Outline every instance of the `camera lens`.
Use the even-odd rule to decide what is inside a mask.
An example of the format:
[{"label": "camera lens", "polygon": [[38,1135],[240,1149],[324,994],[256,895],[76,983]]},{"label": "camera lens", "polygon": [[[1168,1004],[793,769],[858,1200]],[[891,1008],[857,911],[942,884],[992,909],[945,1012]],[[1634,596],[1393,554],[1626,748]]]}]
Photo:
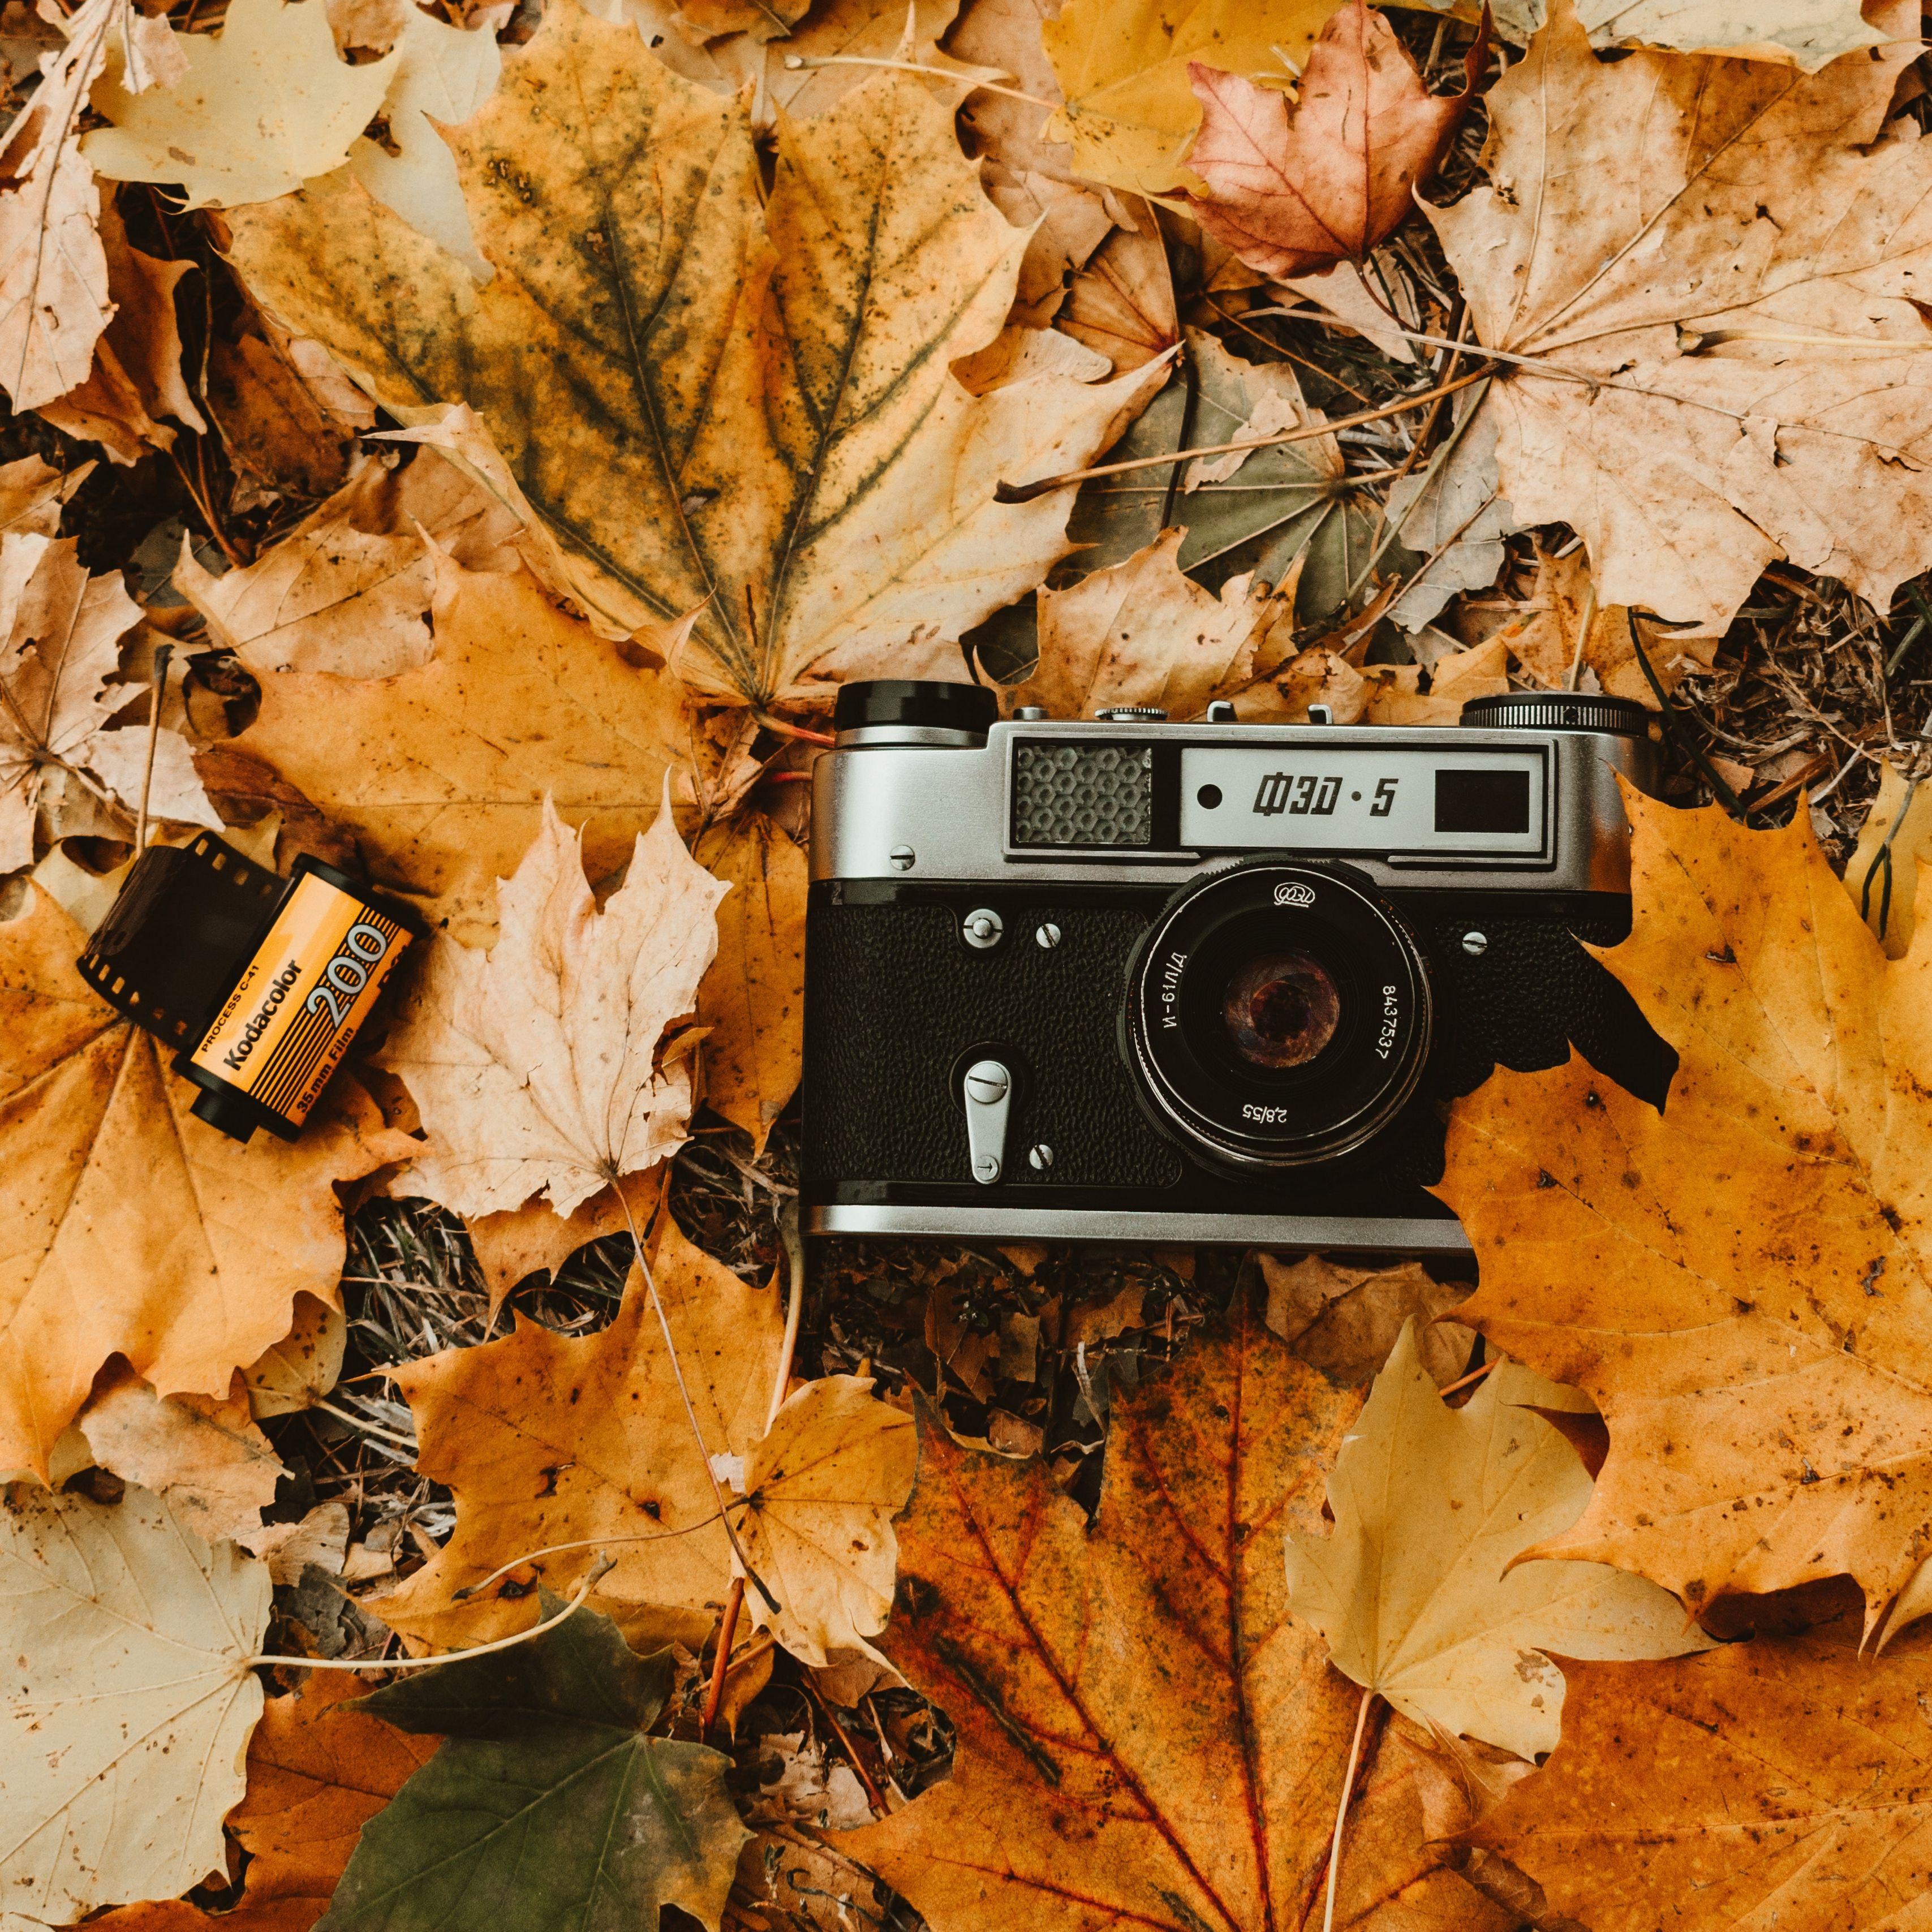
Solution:
[{"label": "camera lens", "polygon": [[1426,962],[1401,917],[1365,885],[1340,870],[1270,859],[1241,861],[1183,890],[1155,920],[1130,962],[1122,1028],[1124,1048],[1151,1118],[1162,1130],[1208,1165],[1248,1176],[1337,1158],[1364,1144],[1392,1121],[1417,1089],[1432,1040],[1432,998]]},{"label": "camera lens", "polygon": [[1241,1057],[1258,1067],[1279,1069],[1298,1066],[1311,1060],[1328,1045],[1336,1030],[1340,1016],[1340,995],[1328,969],[1305,952],[1294,950],[1264,955],[1241,966],[1228,980],[1222,1010],[1228,1037]]}]

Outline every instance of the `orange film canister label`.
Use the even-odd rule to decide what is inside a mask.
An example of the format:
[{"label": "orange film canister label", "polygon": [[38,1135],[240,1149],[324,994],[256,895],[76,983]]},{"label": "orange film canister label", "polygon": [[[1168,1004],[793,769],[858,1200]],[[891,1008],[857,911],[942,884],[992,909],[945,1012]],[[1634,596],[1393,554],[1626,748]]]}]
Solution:
[{"label": "orange film canister label", "polygon": [[197,1048],[189,1063],[299,1128],[337,1067],[411,936],[397,921],[312,872],[296,878],[271,928]]}]

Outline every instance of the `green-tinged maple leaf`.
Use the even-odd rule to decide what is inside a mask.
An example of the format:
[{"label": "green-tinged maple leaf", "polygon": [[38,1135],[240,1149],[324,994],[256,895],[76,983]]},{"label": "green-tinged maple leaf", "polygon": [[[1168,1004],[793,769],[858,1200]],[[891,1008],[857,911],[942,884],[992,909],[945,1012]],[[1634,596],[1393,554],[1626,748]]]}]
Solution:
[{"label": "green-tinged maple leaf", "polygon": [[[662,1906],[674,1904],[712,1928],[718,1926],[746,1832],[723,1786],[728,1759],[707,1748],[645,1735],[661,1713],[672,1684],[670,1652],[638,1658],[609,1618],[585,1609],[527,1643],[400,1679],[364,1699],[357,1708],[404,1731],[443,1736],[438,1753],[367,1826],[319,1932],[436,1932],[436,1928],[496,1927],[502,1932],[645,1932],[658,1925]],[[563,1606],[545,1593],[546,1616]]]},{"label": "green-tinged maple leaf", "polygon": [[459,400],[474,408],[526,503],[559,544],[566,589],[614,635],[699,612],[679,668],[696,683],[737,699],[769,703],[813,668],[821,679],[884,670],[915,638],[955,636],[1033,586],[1063,553],[1072,487],[1027,506],[995,503],[994,486],[1077,469],[1107,444],[1160,378],[1159,368],[1096,384],[1058,374],[1025,376],[976,398],[949,367],[988,342],[1006,320],[1027,238],[988,202],[943,110],[914,79],[886,74],[856,89],[824,119],[782,127],[772,191],[762,205],[747,100],[720,98],[662,68],[637,36],[560,0],[527,49],[506,56],[500,89],[473,119],[449,134],[477,242],[496,272],[479,292],[465,267],[354,186],[324,185],[236,217],[234,260],[255,292],[286,320],[323,340],[404,421],[422,425]]}]

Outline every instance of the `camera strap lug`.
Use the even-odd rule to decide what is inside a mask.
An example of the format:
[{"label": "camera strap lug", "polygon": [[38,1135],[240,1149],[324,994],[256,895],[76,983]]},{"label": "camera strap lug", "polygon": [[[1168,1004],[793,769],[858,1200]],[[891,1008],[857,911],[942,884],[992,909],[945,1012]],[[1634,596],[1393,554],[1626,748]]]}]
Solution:
[{"label": "camera strap lug", "polygon": [[1001,1179],[1012,1080],[1008,1069],[998,1060],[986,1059],[976,1062],[966,1072],[963,1083],[963,1097],[967,1120],[969,1156],[974,1179],[983,1184],[991,1184]]}]

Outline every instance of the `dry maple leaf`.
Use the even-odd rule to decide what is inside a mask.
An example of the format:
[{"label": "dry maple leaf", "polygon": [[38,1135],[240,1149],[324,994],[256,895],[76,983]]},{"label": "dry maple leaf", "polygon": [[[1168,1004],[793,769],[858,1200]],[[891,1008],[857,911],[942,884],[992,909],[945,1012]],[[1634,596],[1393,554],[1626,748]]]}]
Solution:
[{"label": "dry maple leaf", "polygon": [[1874,21],[1896,42],[1810,76],[1764,63],[1640,52],[1601,63],[1564,0],[1524,58],[1486,96],[1492,127],[1484,159],[1495,184],[1432,214],[1484,344],[1592,380],[1580,383],[1518,368],[1494,381],[1484,408],[1497,414],[1502,489],[1524,524],[1565,520],[1584,535],[1603,602],[1645,608],[1720,634],[1766,562],[1780,558],[1843,581],[1883,610],[1898,584],[1932,564],[1932,484],[1921,460],[1932,447],[1932,374],[1920,302],[1932,288],[1932,148],[1913,140],[1880,140],[1898,73],[1916,54],[1917,15],[1893,4],[1874,8]]},{"label": "dry maple leaf", "polygon": [[1538,1075],[1499,1072],[1454,1111],[1442,1194],[1462,1218],[1481,1262],[1481,1286],[1458,1314],[1513,1357],[1592,1396],[1607,1424],[1610,1448],[1588,1511],[1536,1552],[1605,1561],[1649,1576],[1697,1606],[1725,1591],[1766,1592],[1843,1571],[1860,1582],[1873,1622],[1928,1553],[1932,1494],[1932,935],[1922,928],[1906,958],[1888,962],[1820,850],[1805,814],[1783,831],[1745,831],[1716,808],[1682,812],[1632,794],[1634,936],[1600,956],[1680,1058],[1663,1113],[1626,1094],[1582,1060]]},{"label": "dry maple leaf", "polygon": [[164,1502],[132,1486],[112,1508],[75,1495],[47,1496],[15,1485],[0,1511],[0,1621],[12,1670],[0,1728],[0,1880],[9,1908],[47,1924],[68,1924],[103,1904],[176,1894],[225,1868],[222,1817],[244,1794],[243,1748],[263,1705],[262,1687],[248,1662],[260,1648],[271,1609],[268,1571],[228,1543],[211,1547],[185,1528]]},{"label": "dry maple leaf", "polygon": [[745,1460],[740,1539],[754,1569],[778,1599],[776,1612],[753,1591],[745,1599],[757,1623],[807,1664],[824,1666],[832,1648],[879,1654],[866,1640],[883,1628],[892,1604],[898,1545],[891,1519],[905,1504],[916,1469],[917,1444],[913,1417],[872,1396],[871,1378],[837,1375],[813,1381],[793,1393]]},{"label": "dry maple leaf", "polygon": [[[1577,16],[1597,48],[1644,45],[1777,62],[1813,71],[1849,52],[1883,44],[1885,34],[1863,17],[1860,0],[1754,0],[1748,6],[1733,0],[1579,0]],[[1498,32],[1511,41],[1526,43],[1547,20],[1544,0],[1499,0],[1492,10]],[[1421,0],[1433,10],[1449,11],[1432,0]]]},{"label": "dry maple leaf", "polygon": [[268,200],[341,166],[355,138],[378,112],[399,63],[394,53],[353,68],[339,60],[324,10],[274,0],[231,0],[220,34],[178,34],[172,39],[186,70],[173,82],[138,93],[128,85],[124,63],[110,53],[104,75],[92,90],[92,105],[113,124],[83,136],[80,146],[86,164],[110,179],[181,184],[189,208]]},{"label": "dry maple leaf", "polygon": [[1362,262],[1412,212],[1416,189],[1431,177],[1471,100],[1487,48],[1481,38],[1467,57],[1466,88],[1459,96],[1432,97],[1384,16],[1356,0],[1330,17],[1310,57],[1297,100],[1198,62],[1188,70],[1204,111],[1185,165],[1206,184],[1206,194],[1188,194],[1188,207],[1204,229],[1262,274],[1277,278],[1307,275],[1343,260]]},{"label": "dry maple leaf", "polygon": [[10,1232],[0,1276],[0,1468],[45,1469],[48,1450],[86,1400],[97,1370],[116,1352],[161,1394],[226,1394],[232,1374],[287,1333],[297,1292],[334,1300],[345,1256],[341,1210],[333,1185],[409,1155],[418,1144],[384,1130],[360,1090],[339,1082],[298,1144],[262,1139],[245,1148],[190,1116],[197,1090],[170,1074],[157,1042],[101,1003],[74,968],[86,936],[43,891],[30,886],[26,908],[0,927],[0,1221]]},{"label": "dry maple leaf", "polygon": [[[119,670],[119,641],[142,616],[115,573],[92,579],[78,560],[76,542],[10,532],[0,538],[0,870],[31,865],[44,787],[50,772],[74,774],[86,790],[118,811],[119,828],[131,832],[143,778],[151,733],[141,725],[109,730],[109,721],[144,688],[108,683]],[[154,817],[220,828],[220,823],[194,772],[189,746],[177,731],[165,728],[154,735],[154,754],[148,808]]]},{"label": "dry maple leaf", "polygon": [[88,380],[96,346],[112,315],[106,256],[96,227],[100,206],[92,170],[80,154],[78,136],[89,88],[102,69],[113,40],[129,33],[134,15],[127,0],[89,0],[66,22],[66,44],[44,56],[38,88],[11,125],[0,148],[0,175],[9,184],[0,196],[0,380],[20,412],[54,400]]},{"label": "dry maple leaf", "polygon": [[[1039,656],[1034,670],[1012,694],[1015,705],[1040,705],[1053,717],[1079,718],[1116,705],[1157,705],[1176,720],[1198,718],[1212,700],[1233,697],[1279,669],[1289,652],[1294,620],[1292,599],[1251,592],[1251,573],[1227,579],[1218,596],[1181,572],[1175,561],[1188,532],[1174,527],[1146,549],[1063,590],[1042,590],[1037,598]],[[1270,634],[1279,628],[1281,640],[1270,648]]]},{"label": "dry maple leaf", "polygon": [[[566,1338],[520,1316],[508,1339],[443,1353],[395,1372],[416,1418],[420,1472],[452,1489],[457,1526],[443,1552],[382,1600],[380,1615],[410,1636],[445,1647],[502,1635],[532,1622],[537,1606],[526,1579],[532,1568],[554,1591],[569,1588],[604,1552],[616,1564],[599,1586],[598,1607],[618,1613],[625,1604],[716,1611],[730,1576],[730,1552],[640,1272],[634,1268],[616,1319],[596,1336]],[[764,1432],[784,1323],[776,1292],[753,1288],[688,1242],[668,1214],[658,1216],[652,1270],[706,1440],[717,1454],[746,1454]],[[458,1598],[507,1564],[524,1580],[494,1582],[469,1598]]]},{"label": "dry maple leaf", "polygon": [[899,1534],[901,1604],[887,1642],[892,1660],[916,1688],[941,1704],[959,1730],[952,1774],[882,1824],[841,1837],[841,1848],[877,1870],[943,1932],[997,1924],[1019,1932],[1079,1932],[1126,1924],[1180,1932],[1299,1926],[1324,1874],[1358,1696],[1326,1663],[1319,1637],[1289,1618],[1282,1548],[1285,1533],[1318,1526],[1323,1471],[1355,1417],[1360,1402],[1296,1360],[1238,1301],[1226,1332],[1114,1405],[1097,1520],[1056,1489],[1044,1466],[962,1450],[943,1428],[922,1428],[918,1486]]},{"label": "dry maple leaf", "polygon": [[712,1109],[750,1135],[754,1156],[761,1153],[772,1127],[796,1089],[802,1072],[803,1038],[803,955],[808,867],[804,852],[762,812],[746,812],[698,839],[694,856],[730,889],[717,908],[718,950],[698,992],[697,1024],[710,1030],[701,1046],[704,1100]]},{"label": "dry maple leaf", "polygon": [[1333,1533],[1289,1536],[1286,1558],[1292,1612],[1322,1631],[1336,1667],[1412,1719],[1450,1737],[1472,1736],[1532,1760],[1556,1746],[1564,1674],[1551,1658],[1626,1660],[1675,1656],[1709,1646],[1674,1598],[1648,1581],[1598,1564],[1514,1562],[1527,1547],[1568,1528],[1589,1500],[1592,1480],[1562,1435],[1534,1410],[1573,1406],[1576,1396],[1506,1361],[1494,1369],[1462,1408],[1448,1408],[1418,1358],[1412,1322],[1406,1324],[1328,1481]]},{"label": "dry maple leaf", "polygon": [[1844,875],[1845,884],[1868,926],[1879,937],[1888,958],[1900,958],[1907,952],[1916,926],[1916,895],[1920,866],[1932,857],[1932,786],[1911,782],[1888,760],[1880,766],[1879,794],[1865,820]]},{"label": "dry maple leaf", "polygon": [[[545,796],[582,832],[585,865],[600,880],[625,862],[636,836],[656,817],[670,759],[687,741],[684,693],[675,678],[632,666],[613,646],[554,607],[527,572],[475,573],[438,556],[434,652],[422,668],[378,680],[292,672],[263,676],[261,712],[232,749],[262,760],[356,835],[376,884],[414,898],[453,937],[467,944],[488,939],[495,927],[496,881],[512,871],[540,830]],[[292,635],[262,639],[266,662],[303,646]]]},{"label": "dry maple leaf", "polygon": [[716,906],[728,890],[688,856],[667,807],[635,841],[624,884],[598,910],[584,872],[580,842],[545,800],[541,830],[512,877],[499,883],[500,932],[488,955],[440,936],[378,1061],[403,1078],[418,1106],[430,1141],[412,1165],[406,1185],[464,1215],[517,1209],[541,1192],[565,1216],[604,1185],[649,1167],[682,1145],[692,1096],[689,1066],[682,1058],[656,1064],[673,1024],[694,1010],[699,985],[717,947]]},{"label": "dry maple leaf", "polygon": [[246,1392],[236,1390],[221,1399],[189,1394],[162,1398],[131,1370],[109,1369],[76,1423],[97,1464],[166,1501],[176,1520],[211,1544],[229,1538],[247,1545],[261,1528],[262,1510],[274,1500],[278,1481],[290,1474],[254,1419]]},{"label": "dry maple leaf", "polygon": [[1203,60],[1240,74],[1290,77],[1286,62],[1302,62],[1335,8],[1335,0],[1181,0],[1178,5],[1154,0],[1071,0],[1038,30],[1067,102],[1042,130],[1046,140],[1072,143],[1076,169],[1083,177],[1143,194],[1167,192],[1184,180],[1179,158],[1200,117],[1200,105],[1189,84],[1189,63]]},{"label": "dry maple leaf", "polygon": [[1696,1932],[1775,1926],[1780,1932],[1903,1932],[1923,1923],[1932,1889],[1932,1790],[1923,1743],[1932,1661],[1922,1635],[1880,1660],[1858,1655],[1856,1624],[1730,1645],[1678,1664],[1574,1667],[1561,1744],[1542,1771],[1522,1781],[1474,1833],[1478,1845],[1503,1856],[1542,1884],[1551,1922],[1585,1921],[1595,1932],[1652,1932],[1664,1924]]},{"label": "dry maple leaf", "polygon": [[1468,1370],[1474,1336],[1450,1316],[1470,1291],[1468,1282],[1434,1281],[1417,1261],[1378,1270],[1310,1254],[1291,1264],[1264,1252],[1258,1258],[1267,1293],[1265,1323],[1300,1358],[1337,1382],[1357,1385],[1370,1381],[1384,1364],[1403,1328],[1414,1318],[1420,1323],[1414,1340],[1419,1358],[1439,1386],[1458,1379]]},{"label": "dry maple leaf", "polygon": [[771,196],[762,207],[746,101],[720,98],[668,72],[632,31],[595,20],[562,0],[527,46],[506,56],[502,85],[472,122],[450,134],[478,244],[498,271],[487,286],[357,188],[304,194],[235,217],[234,260],[253,290],[280,315],[328,345],[405,422],[464,398],[484,421],[520,491],[570,557],[574,594],[617,634],[698,614],[681,671],[726,696],[768,704],[837,645],[850,667],[886,664],[917,634],[956,635],[1033,586],[1063,552],[1071,488],[1023,506],[994,502],[994,484],[1078,468],[1113,438],[1158,375],[1097,384],[1041,375],[974,398],[947,366],[989,341],[1005,320],[1026,242],[985,198],[946,112],[909,76],[875,76],[820,120],[783,128]]}]

